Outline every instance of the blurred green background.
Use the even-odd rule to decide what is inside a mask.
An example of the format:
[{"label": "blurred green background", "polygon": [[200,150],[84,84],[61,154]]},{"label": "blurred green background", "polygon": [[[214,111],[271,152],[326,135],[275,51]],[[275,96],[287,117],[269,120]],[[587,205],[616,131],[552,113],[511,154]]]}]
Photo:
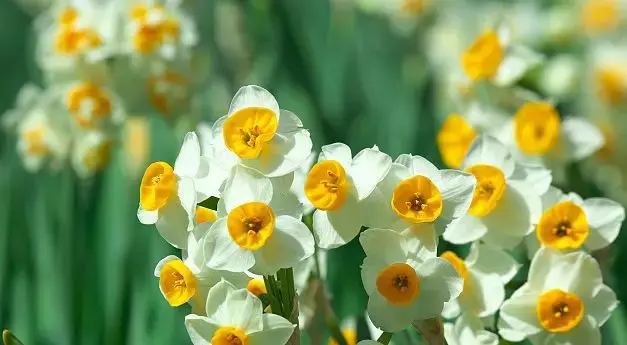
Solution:
[{"label": "blurred green background", "polygon": [[[70,168],[57,172],[26,173],[15,150],[15,136],[2,131],[0,143],[0,327],[13,330],[25,344],[189,344],[182,320],[189,311],[189,307],[172,308],[163,300],[153,273],[154,265],[166,255],[174,252],[152,227],[141,225],[136,218],[138,199],[138,176],[129,171],[124,145],[117,145],[107,170],[91,179],[81,181]],[[199,24],[202,50],[211,72],[201,95],[203,102],[202,120],[210,122],[225,112],[231,97],[241,84],[258,83],[274,93],[282,107],[298,114],[311,132],[315,147],[338,141],[347,142],[355,151],[376,144],[392,156],[408,152],[422,155],[442,167],[435,143],[435,134],[450,105],[438,101],[442,93],[428,64],[422,27],[429,25],[429,17],[413,29],[415,34],[399,35],[385,18],[357,12],[327,0],[292,1],[288,0],[214,1],[196,0],[191,2]],[[19,88],[27,81],[41,82],[33,57],[32,17],[8,0],[0,0],[0,65],[3,71],[0,86],[0,113],[11,108]],[[348,245],[329,253],[328,282],[335,311],[340,318],[362,318],[366,300],[358,270],[364,256],[356,241]],[[147,161],[161,160],[173,162],[185,129],[194,129],[192,119],[175,128],[157,114],[146,114],[150,121],[150,153]],[[621,300],[627,299],[627,235],[623,233],[612,248],[600,257],[610,285],[616,290]],[[619,309],[604,330],[606,344],[627,344],[627,324],[623,310]],[[587,197],[601,193],[573,167],[571,188]],[[418,341],[408,334],[398,334],[395,339],[400,345]]]}]

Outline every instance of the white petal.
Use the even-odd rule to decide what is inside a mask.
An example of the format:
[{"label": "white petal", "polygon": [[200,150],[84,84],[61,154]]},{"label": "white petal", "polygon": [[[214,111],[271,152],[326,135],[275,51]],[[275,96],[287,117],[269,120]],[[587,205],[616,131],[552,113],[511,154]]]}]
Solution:
[{"label": "white petal", "polygon": [[192,231],[194,224],[196,206],[197,202],[195,186],[193,180],[188,178],[181,178],[177,183],[177,193],[181,206],[187,215],[188,219],[187,226],[187,231]]},{"label": "white petal", "polygon": [[294,218],[287,216],[278,216],[275,221],[275,228],[273,233],[262,248],[255,252],[255,257],[261,261],[255,266],[250,271],[257,274],[273,274],[281,268],[287,268],[292,267],[298,263],[313,255],[315,243],[313,236],[305,224]]},{"label": "white petal", "polygon": [[320,154],[318,158],[318,162],[325,160],[333,160],[337,161],[346,169],[351,166],[352,162],[352,155],[351,150],[349,146],[343,143],[338,142],[338,143],[329,144],[329,145],[322,146]]},{"label": "white petal", "polygon": [[256,172],[246,168],[239,166],[234,168],[233,175],[227,180],[223,194],[224,204],[227,212],[243,204],[251,202],[261,202],[267,204],[271,201],[273,193],[273,188],[270,180]]},{"label": "white petal", "polygon": [[463,216],[467,212],[472,200],[476,183],[476,178],[471,174],[456,170],[443,170],[439,172],[440,176],[438,180],[437,185],[442,195],[443,203],[443,209],[440,217],[451,220]]},{"label": "white petal", "polygon": [[371,295],[368,302],[368,313],[374,325],[386,332],[395,332],[400,331],[408,327],[415,318],[416,314],[416,311],[413,305],[405,306],[397,306],[390,304],[378,291]]},{"label": "white petal", "polygon": [[209,290],[206,301],[205,312],[208,318],[213,322],[221,326],[230,324],[230,310],[223,308],[223,306],[228,296],[234,293],[237,289],[233,284],[225,280],[222,280]]},{"label": "white petal", "polygon": [[455,333],[453,324],[448,322],[443,324],[444,334],[444,335],[447,345],[464,345],[458,341],[460,340],[458,337]]},{"label": "white petal", "polygon": [[309,133],[305,129],[300,131],[285,133],[277,133],[262,151],[257,159],[242,161],[242,164],[258,171],[264,175],[270,177],[276,177],[284,175],[294,171],[307,160],[312,148],[312,142]]},{"label": "white petal", "polygon": [[176,256],[172,255],[169,255],[159,261],[155,267],[154,272],[154,276],[156,277],[160,277],[160,274],[161,270],[166,263],[177,260],[181,260]]},{"label": "white petal", "polygon": [[419,175],[427,177],[435,183],[439,177],[439,169],[432,163],[425,158],[421,156],[416,155],[412,156],[408,155],[400,155],[395,162],[403,165],[409,168],[410,173],[412,176]]},{"label": "white petal", "polygon": [[568,332],[562,333],[549,333],[544,340],[545,344],[568,345],[601,345],[601,333],[599,327],[588,317],[584,317],[582,321],[574,328]]},{"label": "white petal", "polygon": [[586,240],[585,245],[592,250],[596,250],[608,246],[617,238],[623,222],[625,218],[625,210],[623,206],[616,202],[605,198],[592,198],[584,200],[583,207],[590,229],[589,237]]},{"label": "white petal", "polygon": [[406,167],[393,162],[387,175],[378,185],[368,198],[365,199],[360,205],[364,211],[364,225],[373,228],[382,228],[395,229],[399,224],[402,228],[406,224],[394,212],[390,204],[393,192],[397,185],[403,180],[410,177],[410,173]]},{"label": "white petal", "polygon": [[203,247],[204,255],[207,261],[206,264],[209,268],[219,270],[225,270],[235,272],[243,272],[250,269],[255,263],[254,255],[249,251],[238,246],[231,238],[227,230],[226,217],[217,220],[212,226],[208,233],[205,237],[203,243]]},{"label": "white petal", "polygon": [[512,175],[515,167],[515,162],[507,147],[493,137],[485,135],[483,135],[475,139],[463,163],[463,169],[479,164],[490,165],[499,168],[504,174],[506,178]]},{"label": "white petal", "polygon": [[465,260],[468,267],[485,274],[489,274],[493,273],[500,276],[503,284],[508,283],[516,274],[522,265],[517,262],[512,256],[505,251],[497,248],[492,247],[482,243],[473,243],[469,253]]},{"label": "white petal", "polygon": [[485,274],[478,271],[470,270],[468,276],[469,281],[468,283],[471,289],[460,296],[460,300],[464,309],[479,317],[484,317],[492,315],[496,313],[503,302],[505,298],[505,289],[500,276],[496,274]]},{"label": "white petal", "polygon": [[493,83],[498,86],[510,86],[522,78],[524,74],[543,60],[543,57],[539,54],[523,46],[518,45],[514,45],[507,48],[507,52],[498,69],[497,74],[492,80]]},{"label": "white petal", "polygon": [[[247,333],[261,332],[263,325],[262,321],[263,307],[261,300],[247,291],[246,289],[240,289],[228,294],[225,301],[219,306],[219,309],[223,309],[225,314],[229,314],[229,320],[228,325],[244,330]],[[223,313],[218,310],[217,314]]]},{"label": "white petal", "polygon": [[278,125],[277,132],[282,133],[287,133],[297,131],[303,128],[303,124],[296,114],[293,113],[293,112],[281,109],[280,112],[281,116]]},{"label": "white petal", "polygon": [[288,340],[294,331],[295,325],[291,324],[288,320],[278,315],[266,313],[262,315],[263,325],[263,331],[248,334],[250,342],[250,345],[258,345],[271,344],[284,345]]},{"label": "white petal", "polygon": [[543,330],[537,319],[536,309],[538,294],[528,291],[528,287],[524,286],[517,291],[507,300],[503,304],[501,308],[498,324],[499,333],[504,338],[511,341],[521,341],[527,336],[539,333]]},{"label": "white petal", "polygon": [[157,222],[159,213],[157,210],[153,211],[149,211],[145,210],[139,206],[138,208],[137,215],[138,219],[142,224],[149,225],[155,224]]},{"label": "white petal", "polygon": [[320,248],[327,249],[337,248],[347,243],[357,236],[361,228],[363,216],[361,210],[353,196],[348,196],[343,206],[336,210],[325,211],[321,210],[315,210],[313,217],[313,227],[316,238],[316,242]]},{"label": "white petal", "polygon": [[566,198],[566,195],[559,189],[557,187],[551,186],[541,197],[543,211],[545,211]]},{"label": "white petal", "polygon": [[242,109],[252,107],[258,107],[267,108],[273,111],[279,120],[280,118],[280,111],[278,103],[272,94],[262,87],[254,85],[248,85],[240,88],[235,95],[231,103],[229,110],[229,116]]},{"label": "white petal", "polygon": [[194,181],[197,194],[197,199],[199,202],[205,200],[210,197],[220,197],[221,195],[220,190],[224,183],[230,175],[230,170],[226,170],[218,164],[219,163],[208,157],[201,157],[199,170]]},{"label": "white petal", "polygon": [[461,312],[461,307],[459,301],[459,299],[454,299],[449,302],[445,303],[444,306],[442,313],[442,316],[447,319],[453,319],[459,316]]},{"label": "white petal", "polygon": [[585,304],[585,312],[594,319],[599,328],[609,319],[612,313],[619,305],[616,295],[612,289],[605,285],[601,285],[595,292],[590,302]]},{"label": "white petal", "polygon": [[385,262],[383,258],[372,256],[366,256],[363,261],[361,268],[361,273],[362,283],[365,290],[368,295],[371,296],[376,293],[377,288],[376,285],[376,281],[379,274],[381,272],[387,267],[389,266],[389,263]]},{"label": "white petal", "polygon": [[433,254],[437,252],[438,239],[439,235],[437,233],[433,223],[420,223],[416,224],[412,224],[401,232],[401,234],[406,237],[407,247],[412,249],[408,251],[408,258],[415,259],[421,261],[434,256]]},{"label": "white petal", "polygon": [[469,243],[480,239],[486,234],[488,230],[485,224],[481,220],[480,218],[468,214],[452,221],[446,228],[443,237],[448,242],[459,245]]},{"label": "white petal", "polygon": [[294,177],[294,172],[280,177],[270,179],[273,187],[273,194],[272,199],[269,204],[276,216],[277,215],[288,215],[295,218],[300,219],[302,216],[304,208],[303,204],[299,201],[297,196],[292,192],[291,187]]},{"label": "white petal", "polygon": [[393,263],[402,262],[406,261],[407,255],[406,240],[404,236],[397,232],[385,229],[375,229],[371,228],[360,234],[359,241],[367,257],[376,258],[382,261],[384,264],[389,265]]},{"label": "white petal", "polygon": [[438,316],[441,314],[444,307],[444,303],[456,298],[459,296],[463,288],[463,280],[449,262],[443,259],[435,257],[428,260],[418,266],[416,271],[421,280],[420,292],[418,297],[411,307],[415,309],[414,320],[422,320]]},{"label": "white petal", "polygon": [[169,243],[176,248],[185,249],[187,244],[188,236],[188,228],[190,225],[190,216],[182,206],[177,198],[170,198],[176,200],[170,200],[164,207],[159,210],[159,217],[155,225],[160,235]]},{"label": "white petal", "polygon": [[602,282],[601,272],[597,262],[589,254],[582,252],[575,252],[567,254],[563,254],[557,250],[547,247],[543,247],[535,255],[531,263],[528,282],[531,287],[540,291],[544,291],[557,288],[567,291],[571,291],[576,292],[582,296],[591,295],[596,286],[600,286]]},{"label": "white petal", "polygon": [[520,164],[516,164],[515,169],[510,179],[524,183],[528,190],[540,195],[544,194],[549,188],[552,181],[552,175],[551,171],[541,166]]},{"label": "white petal", "polygon": [[197,135],[193,132],[188,132],[185,137],[180,151],[174,166],[174,171],[177,176],[193,177],[198,173],[200,162],[200,146]]},{"label": "white petal", "polygon": [[525,237],[524,242],[526,249],[527,256],[529,260],[532,260],[535,255],[537,252],[542,246],[539,241],[537,237],[537,233],[536,230]]},{"label": "white petal", "polygon": [[363,200],[372,193],[378,183],[385,177],[389,170],[392,162],[390,157],[386,154],[376,150],[366,148],[358,153],[353,160],[352,164],[349,168],[349,174],[351,178],[359,200]]},{"label": "white petal", "polygon": [[561,130],[562,142],[564,146],[565,152],[570,160],[580,160],[589,156],[600,149],[604,144],[604,137],[600,130],[592,124],[583,119],[572,117],[568,117],[562,121]]},{"label": "white petal", "polygon": [[215,333],[219,327],[217,325],[210,323],[207,317],[192,314],[185,316],[185,326],[190,338],[193,345],[210,345],[211,340]]}]

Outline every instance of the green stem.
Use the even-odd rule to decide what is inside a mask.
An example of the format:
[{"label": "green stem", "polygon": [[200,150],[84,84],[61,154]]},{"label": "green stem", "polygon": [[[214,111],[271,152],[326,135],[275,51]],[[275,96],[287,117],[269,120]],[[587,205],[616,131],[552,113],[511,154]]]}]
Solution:
[{"label": "green stem", "polygon": [[389,344],[390,340],[392,339],[393,333],[387,332],[385,332],[381,334],[382,335],[378,338],[377,342],[381,343],[381,344],[385,345]]},{"label": "green stem", "polygon": [[268,291],[272,298],[270,298],[270,305],[273,313],[279,315],[283,315],[283,311],[281,307],[281,299],[280,292],[276,283],[274,276],[264,276],[264,282]]}]

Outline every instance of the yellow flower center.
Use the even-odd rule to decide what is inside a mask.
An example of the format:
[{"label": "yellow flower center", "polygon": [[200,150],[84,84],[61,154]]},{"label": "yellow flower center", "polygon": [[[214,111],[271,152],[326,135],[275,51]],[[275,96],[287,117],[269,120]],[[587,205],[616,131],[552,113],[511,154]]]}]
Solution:
[{"label": "yellow flower center", "polygon": [[258,157],[262,150],[265,144],[271,141],[278,127],[278,120],[276,114],[271,110],[267,108],[255,107],[248,107],[240,110],[228,117],[224,124],[223,130],[223,134],[225,145],[240,158],[247,159],[253,159]]},{"label": "yellow flower center", "polygon": [[246,288],[249,292],[258,297],[262,295],[267,294],[267,290],[264,282],[263,279],[251,279],[248,283]]},{"label": "yellow flower center", "polygon": [[599,97],[606,102],[610,104],[617,104],[623,101],[627,94],[627,90],[625,80],[625,74],[620,67],[605,67],[607,68],[602,68],[596,71],[595,75]]},{"label": "yellow flower center", "polygon": [[102,40],[100,36],[95,30],[88,28],[77,28],[75,25],[79,17],[78,12],[72,8],[66,8],[60,15],[58,19],[60,26],[56,34],[54,45],[56,52],[67,55],[74,55],[82,53],[89,49],[96,48],[102,44]]},{"label": "yellow flower center", "polygon": [[265,204],[260,202],[249,202],[234,208],[229,214],[227,220],[228,231],[233,241],[241,247],[250,250],[256,250],[262,248],[274,231],[275,218],[272,208]]},{"label": "yellow flower center", "polygon": [[111,103],[105,90],[94,84],[88,83],[74,86],[69,90],[66,97],[67,107],[78,125],[82,128],[91,128],[95,126],[95,122],[108,116],[111,112]]},{"label": "yellow flower center", "polygon": [[190,300],[195,295],[197,282],[195,277],[188,267],[180,260],[173,260],[166,263],[161,269],[159,282],[166,299],[170,305],[175,307],[183,304]]},{"label": "yellow flower center", "polygon": [[559,333],[568,332],[577,326],[581,321],[584,315],[584,305],[582,300],[575,294],[569,293],[558,289],[554,289],[544,293],[539,297],[536,308],[536,312],[538,319],[541,324],[548,332]]},{"label": "yellow flower center", "polygon": [[584,30],[590,33],[595,33],[613,30],[618,27],[620,20],[620,6],[617,0],[588,0],[586,4],[583,7],[581,12],[583,25]]},{"label": "yellow flower center", "polygon": [[26,151],[30,154],[34,156],[42,156],[47,155],[50,151],[45,141],[45,136],[47,131],[46,127],[40,125],[35,127],[30,128],[23,133],[23,139],[26,144]]},{"label": "yellow flower center", "polygon": [[177,107],[180,107],[187,99],[187,90],[188,82],[186,78],[179,74],[172,72],[167,72],[162,75],[155,77],[149,78],[147,84],[151,102],[155,108],[165,115],[171,115]]},{"label": "yellow flower center", "polygon": [[534,155],[544,155],[556,146],[559,137],[560,129],[560,119],[559,115],[554,107],[548,103],[544,102],[528,102],[519,108],[515,115],[514,122],[514,129],[515,139],[520,150],[527,154]]},{"label": "yellow flower center", "polygon": [[393,191],[391,206],[395,213],[401,218],[414,223],[432,222],[441,214],[442,208],[442,196],[439,190],[430,179],[424,176],[417,175],[400,182]]},{"label": "yellow flower center", "polygon": [[243,330],[235,327],[220,327],[215,333],[211,340],[211,345],[250,345],[249,337],[245,334]]},{"label": "yellow flower center", "polygon": [[376,282],[377,289],[388,302],[394,305],[406,306],[412,303],[419,295],[420,283],[420,279],[417,275],[415,270],[409,265],[405,263],[394,263],[383,270],[378,274]]},{"label": "yellow flower center", "polygon": [[152,53],[159,47],[169,41],[174,41],[178,40],[180,34],[178,21],[169,17],[162,6],[158,5],[149,7],[149,6],[140,4],[133,7],[130,17],[137,22],[138,26],[133,38],[133,44],[136,51],[143,54],[148,54]]},{"label": "yellow flower center", "polygon": [[418,15],[422,13],[426,8],[426,5],[424,0],[403,0],[401,6],[401,12],[410,14],[414,15]]},{"label": "yellow flower center", "polygon": [[496,208],[505,192],[507,186],[505,177],[502,171],[494,166],[479,164],[467,168],[466,171],[474,175],[477,181],[470,207],[468,212],[472,215],[478,217],[486,216]]},{"label": "yellow flower center", "polygon": [[589,234],[589,228],[585,213],[580,206],[570,201],[564,201],[553,206],[544,212],[537,226],[537,236],[539,240],[543,245],[555,248],[560,250],[580,248],[585,241]]},{"label": "yellow flower center", "polygon": [[[342,334],[344,338],[346,341],[347,345],[357,345],[358,341],[357,333],[355,329],[351,328],[344,328],[346,329],[342,329]],[[339,345],[339,344],[335,339],[331,338],[328,343],[328,345]]]},{"label": "yellow flower center", "polygon": [[456,114],[452,114],[447,117],[437,136],[437,144],[444,163],[451,168],[459,169],[462,165],[464,159],[473,141],[477,135],[477,133],[473,128],[461,115]]},{"label": "yellow flower center", "polygon": [[504,55],[504,50],[496,33],[492,31],[487,31],[477,38],[467,49],[462,56],[462,66],[464,71],[469,78],[473,80],[480,80],[495,77]]},{"label": "yellow flower center", "polygon": [[323,210],[335,210],[340,208],[345,202],[350,184],[345,171],[341,164],[334,160],[324,160],[314,165],[311,169],[307,176],[304,187],[305,194],[314,207]]},{"label": "yellow flower center", "polygon": [[464,281],[463,292],[468,291],[468,286],[470,282],[468,278],[468,269],[466,265],[464,260],[459,257],[458,255],[451,251],[446,251],[440,255],[441,258],[448,261],[453,267]]},{"label": "yellow flower center", "polygon": [[196,224],[198,224],[210,222],[215,222],[217,219],[217,215],[216,211],[210,209],[205,207],[199,206],[197,206],[195,216]]},{"label": "yellow flower center", "polygon": [[91,148],[85,152],[82,161],[89,171],[99,171],[103,169],[109,162],[111,158],[111,154],[112,148],[111,142],[108,141],[101,144]]},{"label": "yellow flower center", "polygon": [[143,209],[150,211],[153,211],[161,208],[166,205],[170,197],[175,193],[177,185],[176,178],[173,169],[168,163],[162,162],[154,162],[146,170],[143,176],[140,187],[140,203]]}]

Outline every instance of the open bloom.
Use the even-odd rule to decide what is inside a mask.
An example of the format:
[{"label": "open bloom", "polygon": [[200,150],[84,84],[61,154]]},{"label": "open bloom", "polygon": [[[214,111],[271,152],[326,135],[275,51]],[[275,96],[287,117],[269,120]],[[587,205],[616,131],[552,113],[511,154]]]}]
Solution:
[{"label": "open bloom", "polygon": [[205,317],[194,314],[186,315],[185,324],[193,345],[220,345],[224,344],[261,345],[272,344],[285,345],[296,327],[280,316],[269,313],[263,313],[263,306],[261,301],[245,289],[238,289],[230,283],[223,280],[216,285],[209,291],[206,304]]},{"label": "open bloom", "polygon": [[436,256],[433,252],[423,246],[417,238],[404,236],[395,231],[382,229],[370,229],[360,234],[360,242],[366,254],[362,267],[362,279],[363,285],[369,297],[368,306],[368,313],[373,323],[384,331],[393,332],[402,330],[409,326],[414,320],[422,320],[439,316],[443,310],[444,304],[458,297],[463,287],[463,280],[449,262]]},{"label": "open bloom", "polygon": [[505,298],[505,284],[511,280],[521,266],[509,254],[502,250],[474,242],[466,259],[462,259],[453,252],[448,250],[439,256],[450,262],[464,281],[463,290],[459,297],[446,304],[442,315],[447,318],[454,318],[461,314],[481,318],[491,316],[498,310]]},{"label": "open bloom", "polygon": [[78,176],[83,177],[88,177],[103,170],[110,162],[113,143],[112,138],[104,132],[95,130],[84,133],[75,139],[72,156],[72,164]]},{"label": "open bloom", "polygon": [[476,180],[470,173],[454,170],[439,170],[431,163],[421,156],[413,156],[405,154],[399,156],[391,166],[386,176],[367,199],[364,206],[366,211],[366,226],[380,228],[392,229],[398,231],[405,231],[421,238],[424,245],[434,251],[437,244],[437,238],[451,222],[465,214],[472,201]]},{"label": "open bloom", "polygon": [[108,88],[93,82],[74,82],[70,84],[59,88],[53,89],[53,97],[57,101],[56,105],[59,106],[59,112],[63,113],[78,131],[87,131],[96,129],[110,131],[120,125],[125,120],[125,113],[120,99]]},{"label": "open bloom", "polygon": [[527,251],[530,259],[542,245],[563,251],[583,249],[596,250],[603,248],[611,244],[618,236],[620,229],[625,218],[625,210],[623,206],[612,200],[605,198],[594,198],[584,199],[574,193],[565,194],[560,190],[552,186],[542,197],[543,214],[536,222],[536,230],[526,238]]},{"label": "open bloom", "polygon": [[304,185],[304,191],[307,198],[316,209],[313,216],[313,226],[319,247],[327,249],[338,247],[352,240],[360,231],[363,221],[363,208],[360,203],[372,193],[376,186],[384,177],[390,169],[391,159],[388,155],[377,150],[368,148],[361,151],[353,158],[349,147],[341,142],[329,145],[323,146],[317,163],[312,167],[307,176]]},{"label": "open bloom", "polygon": [[302,206],[297,202],[286,203],[282,195],[289,190],[290,184],[274,184],[267,178],[250,169],[236,166],[231,177],[227,182],[218,205],[218,220],[212,225],[203,243],[207,266],[214,269],[242,272],[250,269],[253,273],[266,275],[273,274],[281,268],[291,267],[311,256],[314,251],[314,239],[306,225],[299,220],[302,215]]},{"label": "open bloom", "polygon": [[534,344],[550,345],[554,344],[595,345],[601,344],[601,336],[599,328],[607,321],[618,304],[615,293],[603,283],[599,265],[589,254],[582,252],[564,254],[552,248],[543,248],[537,252],[532,261],[527,282],[513,294],[509,300],[505,301],[501,308],[498,326],[500,335],[508,341],[520,341],[526,338]]},{"label": "open bloom", "polygon": [[505,146],[493,137],[484,135],[477,138],[473,144],[463,164],[464,170],[476,176],[477,184],[468,213],[453,221],[448,227],[443,236],[447,241],[456,244],[468,243],[481,239],[488,244],[502,248],[514,248],[528,234],[533,230],[532,223],[541,212],[541,201],[540,196],[548,189],[551,182],[551,172],[539,166],[527,166],[516,163],[509,151]]},{"label": "open bloom", "polygon": [[508,32],[504,27],[496,31],[490,30],[484,32],[475,39],[462,55],[461,60],[462,67],[467,77],[473,81],[488,80],[498,86],[508,86],[513,84],[522,78],[526,72],[542,61],[542,57],[538,54],[526,47],[521,45],[511,44]]},{"label": "open bloom", "polygon": [[255,170],[268,177],[275,177],[282,176],[294,171],[306,161],[311,151],[312,143],[308,131],[302,128],[302,123],[296,115],[286,110],[280,110],[276,99],[266,90],[258,86],[253,85],[241,87],[232,100],[228,115],[224,116],[216,121],[213,128],[213,141],[214,156],[224,168],[242,165]]},{"label": "open bloom", "polygon": [[140,187],[140,203],[137,214],[141,224],[154,224],[162,237],[172,245],[182,249],[186,248],[189,232],[194,229],[196,204],[210,196],[203,192],[205,186],[212,183],[209,179],[209,163],[200,157],[200,148],[196,134],[190,131],[186,136],[180,152],[175,163],[174,168],[165,162],[153,162],[146,170],[143,176]]},{"label": "open bloom", "polygon": [[483,323],[479,318],[469,315],[462,315],[454,323],[444,323],[444,336],[448,345],[499,345],[499,339],[497,335],[489,331],[485,330]]}]

